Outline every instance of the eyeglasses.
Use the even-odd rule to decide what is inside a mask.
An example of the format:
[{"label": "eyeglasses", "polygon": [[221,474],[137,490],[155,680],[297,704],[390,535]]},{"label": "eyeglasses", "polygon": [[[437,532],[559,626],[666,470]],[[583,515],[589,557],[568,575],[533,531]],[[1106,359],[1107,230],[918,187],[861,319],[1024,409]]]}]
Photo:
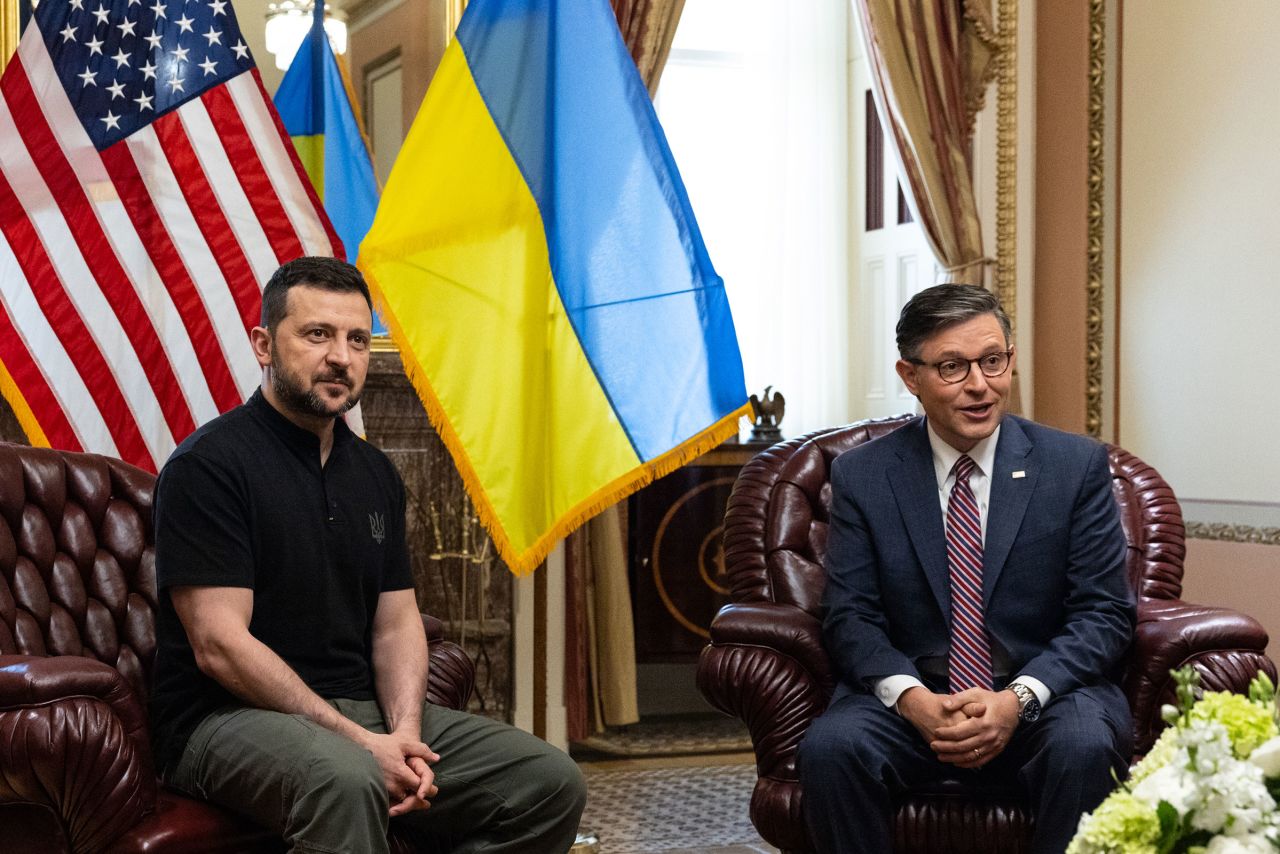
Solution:
[{"label": "eyeglasses", "polygon": [[958,383],[966,379],[973,364],[977,364],[984,376],[994,378],[1003,375],[1008,369],[1011,362],[1012,349],[985,354],[975,359],[963,359],[955,358],[929,363],[916,359],[908,360],[915,364],[935,368],[943,382],[950,384]]}]

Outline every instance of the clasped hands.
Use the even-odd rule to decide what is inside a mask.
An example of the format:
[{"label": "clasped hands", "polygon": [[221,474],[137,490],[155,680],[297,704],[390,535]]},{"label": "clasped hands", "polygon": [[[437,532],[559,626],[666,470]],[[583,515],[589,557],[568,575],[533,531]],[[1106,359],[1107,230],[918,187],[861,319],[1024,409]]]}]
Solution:
[{"label": "clasped hands", "polygon": [[907,689],[898,699],[898,710],[919,732],[941,761],[962,768],[972,769],[982,767],[1001,753],[1009,742],[1018,723],[1019,703],[1012,691],[990,691],[974,688],[952,695],[936,694],[923,687],[917,686]]},{"label": "clasped hands", "polygon": [[393,817],[414,811],[428,809],[438,790],[434,783],[434,773],[429,764],[440,759],[415,733],[411,735],[394,732],[387,734],[368,733],[361,744],[372,753],[381,770],[392,803],[388,815]]}]

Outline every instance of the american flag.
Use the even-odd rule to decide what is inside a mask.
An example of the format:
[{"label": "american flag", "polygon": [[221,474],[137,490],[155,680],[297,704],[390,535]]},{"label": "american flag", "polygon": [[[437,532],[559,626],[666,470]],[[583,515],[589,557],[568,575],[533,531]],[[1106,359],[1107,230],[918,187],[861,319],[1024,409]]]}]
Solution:
[{"label": "american flag", "polygon": [[280,124],[227,0],[43,0],[0,81],[0,385],[34,444],[109,454],[154,471],[196,426],[245,400],[261,379],[246,331],[259,320],[261,286],[280,263],[303,254],[344,256],[342,247]]}]

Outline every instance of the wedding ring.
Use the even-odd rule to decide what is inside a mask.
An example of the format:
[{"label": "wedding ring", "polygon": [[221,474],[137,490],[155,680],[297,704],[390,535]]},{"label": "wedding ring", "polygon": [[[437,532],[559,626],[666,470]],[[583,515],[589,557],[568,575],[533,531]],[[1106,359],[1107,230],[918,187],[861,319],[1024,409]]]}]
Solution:
[{"label": "wedding ring", "polygon": [[977,748],[974,749],[975,759],[980,759],[982,754],[981,755],[981,750]]}]

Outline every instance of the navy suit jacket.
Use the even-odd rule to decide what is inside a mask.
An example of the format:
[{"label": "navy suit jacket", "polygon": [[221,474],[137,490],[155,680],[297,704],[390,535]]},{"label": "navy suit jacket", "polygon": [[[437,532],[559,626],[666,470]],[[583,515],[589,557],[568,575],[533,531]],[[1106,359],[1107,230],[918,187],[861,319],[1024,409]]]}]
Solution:
[{"label": "navy suit jacket", "polygon": [[[984,617],[989,634],[1010,655],[1010,677],[1023,674],[1039,679],[1057,696],[1084,686],[1106,683],[1130,642],[1136,613],[1125,567],[1126,544],[1112,492],[1106,450],[1099,442],[1006,415],[998,439],[991,485],[983,564]],[[950,587],[943,520],[932,454],[924,418],[915,419],[894,432],[838,456],[831,469],[832,501],[826,560],[827,582],[823,599],[825,641],[846,689],[870,691],[878,679],[894,674],[921,675],[916,663],[927,658],[946,658],[950,641]],[[1105,692],[1124,704],[1117,689]]]}]

